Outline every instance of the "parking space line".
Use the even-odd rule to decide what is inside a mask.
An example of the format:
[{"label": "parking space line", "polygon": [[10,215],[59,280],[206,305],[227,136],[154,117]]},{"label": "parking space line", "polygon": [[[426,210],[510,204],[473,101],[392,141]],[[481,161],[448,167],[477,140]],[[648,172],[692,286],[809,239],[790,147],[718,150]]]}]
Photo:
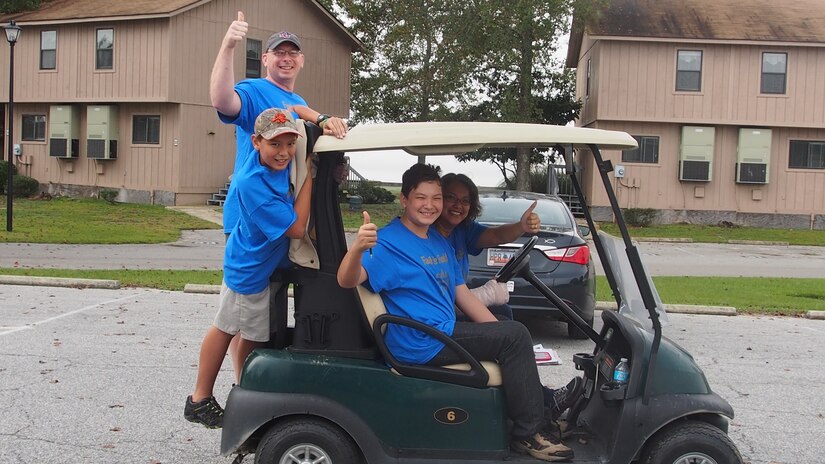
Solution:
[{"label": "parking space line", "polygon": [[89,310],[98,307],[122,301],[140,296],[140,293],[127,296],[98,303],[91,305],[72,311],[55,316],[39,321],[34,322],[20,327],[2,327],[0,330],[9,329],[0,333],[0,336],[2,336],[18,332],[23,330],[32,329],[37,326],[41,325]]}]

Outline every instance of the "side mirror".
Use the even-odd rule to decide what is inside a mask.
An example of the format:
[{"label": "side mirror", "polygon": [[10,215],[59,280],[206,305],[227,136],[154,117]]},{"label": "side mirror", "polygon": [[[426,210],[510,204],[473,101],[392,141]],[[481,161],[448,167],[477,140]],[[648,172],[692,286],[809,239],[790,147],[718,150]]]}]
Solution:
[{"label": "side mirror", "polygon": [[581,225],[579,225],[578,228],[579,232],[583,237],[587,237],[590,233],[591,231],[589,226]]}]

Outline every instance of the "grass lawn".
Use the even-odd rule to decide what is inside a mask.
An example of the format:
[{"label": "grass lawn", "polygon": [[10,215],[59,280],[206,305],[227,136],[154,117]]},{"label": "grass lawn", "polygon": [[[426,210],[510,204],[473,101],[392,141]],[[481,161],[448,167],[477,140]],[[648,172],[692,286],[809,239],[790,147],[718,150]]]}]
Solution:
[{"label": "grass lawn", "polygon": [[214,270],[126,270],[122,269],[104,270],[39,269],[25,268],[0,268],[0,275],[35,276],[92,279],[117,280],[125,287],[132,287],[153,288],[167,290],[182,291],[187,283],[197,284],[220,285],[222,280],[222,271]]},{"label": "grass lawn", "polygon": [[362,208],[357,211],[350,211],[348,204],[341,204],[340,207],[342,214],[342,218],[345,229],[358,229],[363,223],[362,211],[367,211],[370,215],[370,220],[379,227],[384,226],[395,217],[401,214],[402,208],[400,203],[396,202],[389,204],[368,204],[362,205]]},{"label": "grass lawn", "polygon": [[[791,245],[825,246],[825,231],[819,230],[784,229],[773,229],[750,227],[726,227],[683,224],[670,224],[645,227],[627,227],[632,238],[654,237],[659,238],[691,238],[694,242],[713,243],[726,243],[730,240],[742,240],[786,242]],[[619,236],[618,225],[611,223],[602,223],[598,226],[606,232],[615,236]]]},{"label": "grass lawn", "polygon": [[[163,206],[122,203],[111,204],[99,199],[75,199],[60,197],[49,200],[15,199],[13,207],[13,232],[7,232],[5,226],[0,233],[0,242],[80,244],[139,244],[173,242],[180,238],[181,230],[190,229],[212,229],[220,226],[183,213],[167,209]],[[2,203],[0,210],[4,224],[6,215],[6,201],[4,196],[0,196]]]},{"label": "grass lawn", "polygon": [[[680,304],[722,306],[731,306],[743,313],[765,313],[783,315],[795,315],[810,310],[825,310],[825,279],[805,278],[713,277],[687,277],[666,276],[652,278],[663,302],[667,304]],[[599,276],[597,280],[597,301],[614,301],[613,297],[605,277]]]}]

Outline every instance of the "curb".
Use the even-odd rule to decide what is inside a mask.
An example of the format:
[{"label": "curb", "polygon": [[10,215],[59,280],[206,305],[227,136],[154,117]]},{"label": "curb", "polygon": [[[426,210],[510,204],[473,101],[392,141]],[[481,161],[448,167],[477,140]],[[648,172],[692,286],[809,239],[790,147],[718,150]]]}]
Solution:
[{"label": "curb", "polygon": [[651,237],[632,237],[632,241],[641,242],[651,242],[674,243],[692,243],[695,241],[691,238],[673,238]]},{"label": "curb", "polygon": [[26,276],[14,276],[4,275],[0,277],[0,284],[13,285],[42,286],[81,288],[116,289],[121,289],[120,281],[114,280],[90,279]]},{"label": "curb", "polygon": [[214,285],[198,284],[186,283],[183,292],[186,293],[212,294],[220,294],[221,285]]},{"label": "curb", "polygon": [[809,319],[820,320],[825,320],[825,311],[817,310],[810,310],[805,313],[805,317]]},{"label": "curb", "polygon": [[[183,292],[186,293],[214,294],[219,294],[221,289],[221,285],[192,284],[191,283],[185,285]],[[294,297],[293,290],[292,286],[288,290],[288,297]]]},{"label": "curb", "polygon": [[748,240],[728,240],[727,243],[730,244],[756,245],[781,246],[789,246],[789,242],[779,241],[770,241]]},{"label": "curb", "polygon": [[[694,314],[709,315],[732,316],[738,315],[735,307],[724,306],[704,306],[694,305],[672,304],[664,304],[665,312],[675,314]],[[606,310],[617,311],[617,305],[615,302],[603,301],[597,301],[595,310]],[[823,311],[823,319],[825,319],[825,311]]]}]

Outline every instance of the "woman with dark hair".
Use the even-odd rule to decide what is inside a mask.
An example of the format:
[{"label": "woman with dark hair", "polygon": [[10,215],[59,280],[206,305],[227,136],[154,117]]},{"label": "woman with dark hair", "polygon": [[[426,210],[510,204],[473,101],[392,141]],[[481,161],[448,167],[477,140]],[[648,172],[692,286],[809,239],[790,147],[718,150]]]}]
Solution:
[{"label": "woman with dark hair", "polygon": [[[538,233],[540,226],[540,217],[533,211],[536,206],[536,201],[525,211],[519,222],[493,227],[484,226],[476,221],[481,212],[478,188],[470,178],[463,174],[448,173],[441,178],[443,197],[443,210],[433,227],[453,245],[460,268],[465,280],[469,271],[469,254],[478,255],[482,249],[514,241],[524,233]],[[506,303],[509,295],[504,285],[493,280],[473,291],[483,301],[498,318],[513,319],[512,310]]]}]

